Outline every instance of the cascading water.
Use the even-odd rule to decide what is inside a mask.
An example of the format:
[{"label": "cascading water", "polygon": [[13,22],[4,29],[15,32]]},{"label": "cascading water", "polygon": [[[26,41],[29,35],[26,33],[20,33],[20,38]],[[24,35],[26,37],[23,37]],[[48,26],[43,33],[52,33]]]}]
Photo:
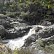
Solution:
[{"label": "cascading water", "polygon": [[14,50],[16,48],[21,48],[24,44],[26,39],[33,34],[35,34],[35,28],[38,27],[44,28],[44,26],[38,25],[37,25],[31,29],[30,30],[27,35],[23,36],[23,37],[11,40],[9,40],[9,42],[5,45],[7,46],[11,49]]},{"label": "cascading water", "polygon": [[23,46],[25,41],[25,39],[26,39],[33,34],[35,34],[35,30],[32,29],[34,28],[30,29],[29,33],[21,38],[20,38],[13,40],[9,40],[9,42],[5,45],[8,46],[10,49],[14,50],[15,48],[19,48]]}]

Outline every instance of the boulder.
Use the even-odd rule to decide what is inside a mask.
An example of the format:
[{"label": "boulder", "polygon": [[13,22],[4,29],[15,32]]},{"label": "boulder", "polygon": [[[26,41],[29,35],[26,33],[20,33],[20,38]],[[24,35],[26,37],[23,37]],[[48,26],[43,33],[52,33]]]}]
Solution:
[{"label": "boulder", "polygon": [[1,36],[5,34],[5,30],[4,26],[0,25],[0,36]]},{"label": "boulder", "polygon": [[0,19],[0,25],[3,25],[7,30],[7,28],[11,28],[10,22],[6,19]]},{"label": "boulder", "polygon": [[4,38],[5,36],[5,39],[12,39],[16,38],[21,37],[28,33],[28,32],[31,27],[24,27],[26,28],[22,27],[22,28],[17,27],[17,29],[13,28],[9,29],[6,29],[6,31],[4,35],[1,37]]},{"label": "boulder", "polygon": [[37,38],[38,40],[38,36],[37,36],[34,34],[33,34],[25,40],[25,42],[24,46],[29,46],[31,43],[36,41]]},{"label": "boulder", "polygon": [[44,20],[42,22],[41,20],[41,25],[46,26],[50,26],[51,24],[51,22]]},{"label": "boulder", "polygon": [[[54,25],[48,26],[42,26],[38,25],[38,27],[36,24],[36,27],[34,29],[36,33],[34,34],[33,34],[26,39],[25,42],[24,46],[29,46],[31,43],[36,41],[37,40],[39,39],[37,38],[44,38],[42,39],[48,38],[46,39],[47,41],[49,37],[50,37],[54,35]],[[49,40],[51,40],[50,38]],[[52,39],[52,41],[53,41],[53,40]]]},{"label": "boulder", "polygon": [[54,35],[54,29],[50,27],[46,27],[46,28],[39,31],[38,32],[38,36],[40,36],[42,38],[46,38],[50,37]]}]

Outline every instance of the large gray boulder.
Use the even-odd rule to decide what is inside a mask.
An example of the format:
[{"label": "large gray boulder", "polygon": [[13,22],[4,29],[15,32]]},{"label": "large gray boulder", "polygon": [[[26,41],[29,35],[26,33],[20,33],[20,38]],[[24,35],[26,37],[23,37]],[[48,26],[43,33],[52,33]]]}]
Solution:
[{"label": "large gray boulder", "polygon": [[1,24],[0,26],[0,36],[4,35],[5,31],[5,29]]},{"label": "large gray boulder", "polygon": [[[33,42],[34,42],[40,38],[41,38],[45,39],[50,37],[54,35],[54,25],[48,26],[46,26],[36,25],[35,29],[34,27],[35,32],[36,33],[28,37],[25,41],[25,46],[27,46],[31,44]],[[50,40],[50,39],[49,38],[49,40]],[[52,39],[52,41],[53,41],[53,40]]]},{"label": "large gray boulder", "polygon": [[50,25],[52,26],[44,26],[46,27],[38,31],[38,33],[37,33],[39,37],[43,38],[47,38],[53,36],[54,34],[54,25]]},{"label": "large gray boulder", "polygon": [[33,42],[35,42],[38,37],[34,34],[33,34],[25,40],[25,42],[24,46],[28,46]]},{"label": "large gray boulder", "polygon": [[16,28],[6,29],[5,30],[5,34],[3,31],[4,35],[2,35],[2,40],[3,38],[8,39],[13,39],[24,36],[25,35],[28,33],[31,27],[24,27],[26,28],[22,27],[21,28],[19,27],[18,26],[16,30]]}]

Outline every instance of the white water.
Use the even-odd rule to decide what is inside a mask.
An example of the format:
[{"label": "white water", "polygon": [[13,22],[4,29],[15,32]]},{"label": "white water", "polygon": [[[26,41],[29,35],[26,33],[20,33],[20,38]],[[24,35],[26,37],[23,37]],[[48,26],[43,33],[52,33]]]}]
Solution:
[{"label": "white water", "polygon": [[16,40],[12,39],[14,40],[9,40],[9,42],[5,45],[7,46],[12,50],[16,49],[17,48],[21,48],[24,44],[26,39],[33,34],[35,34],[35,28],[38,27],[44,28],[44,26],[38,25],[37,25],[31,29],[30,30],[27,35],[26,35],[21,38],[15,39]]},{"label": "white water", "polygon": [[15,48],[19,48],[23,46],[25,41],[25,39],[26,39],[33,34],[35,34],[35,30],[31,29],[30,29],[29,33],[23,37],[15,40],[11,40],[5,45],[7,46],[11,49],[14,50]]}]

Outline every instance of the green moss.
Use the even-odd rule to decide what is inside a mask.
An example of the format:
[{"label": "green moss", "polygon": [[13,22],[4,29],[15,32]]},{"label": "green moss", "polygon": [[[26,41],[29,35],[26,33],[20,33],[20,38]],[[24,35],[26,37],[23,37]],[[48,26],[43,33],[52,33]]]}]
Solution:
[{"label": "green moss", "polygon": [[25,50],[25,49],[18,50],[19,49],[15,50],[14,49],[13,54],[31,54],[30,50],[29,49]]}]

